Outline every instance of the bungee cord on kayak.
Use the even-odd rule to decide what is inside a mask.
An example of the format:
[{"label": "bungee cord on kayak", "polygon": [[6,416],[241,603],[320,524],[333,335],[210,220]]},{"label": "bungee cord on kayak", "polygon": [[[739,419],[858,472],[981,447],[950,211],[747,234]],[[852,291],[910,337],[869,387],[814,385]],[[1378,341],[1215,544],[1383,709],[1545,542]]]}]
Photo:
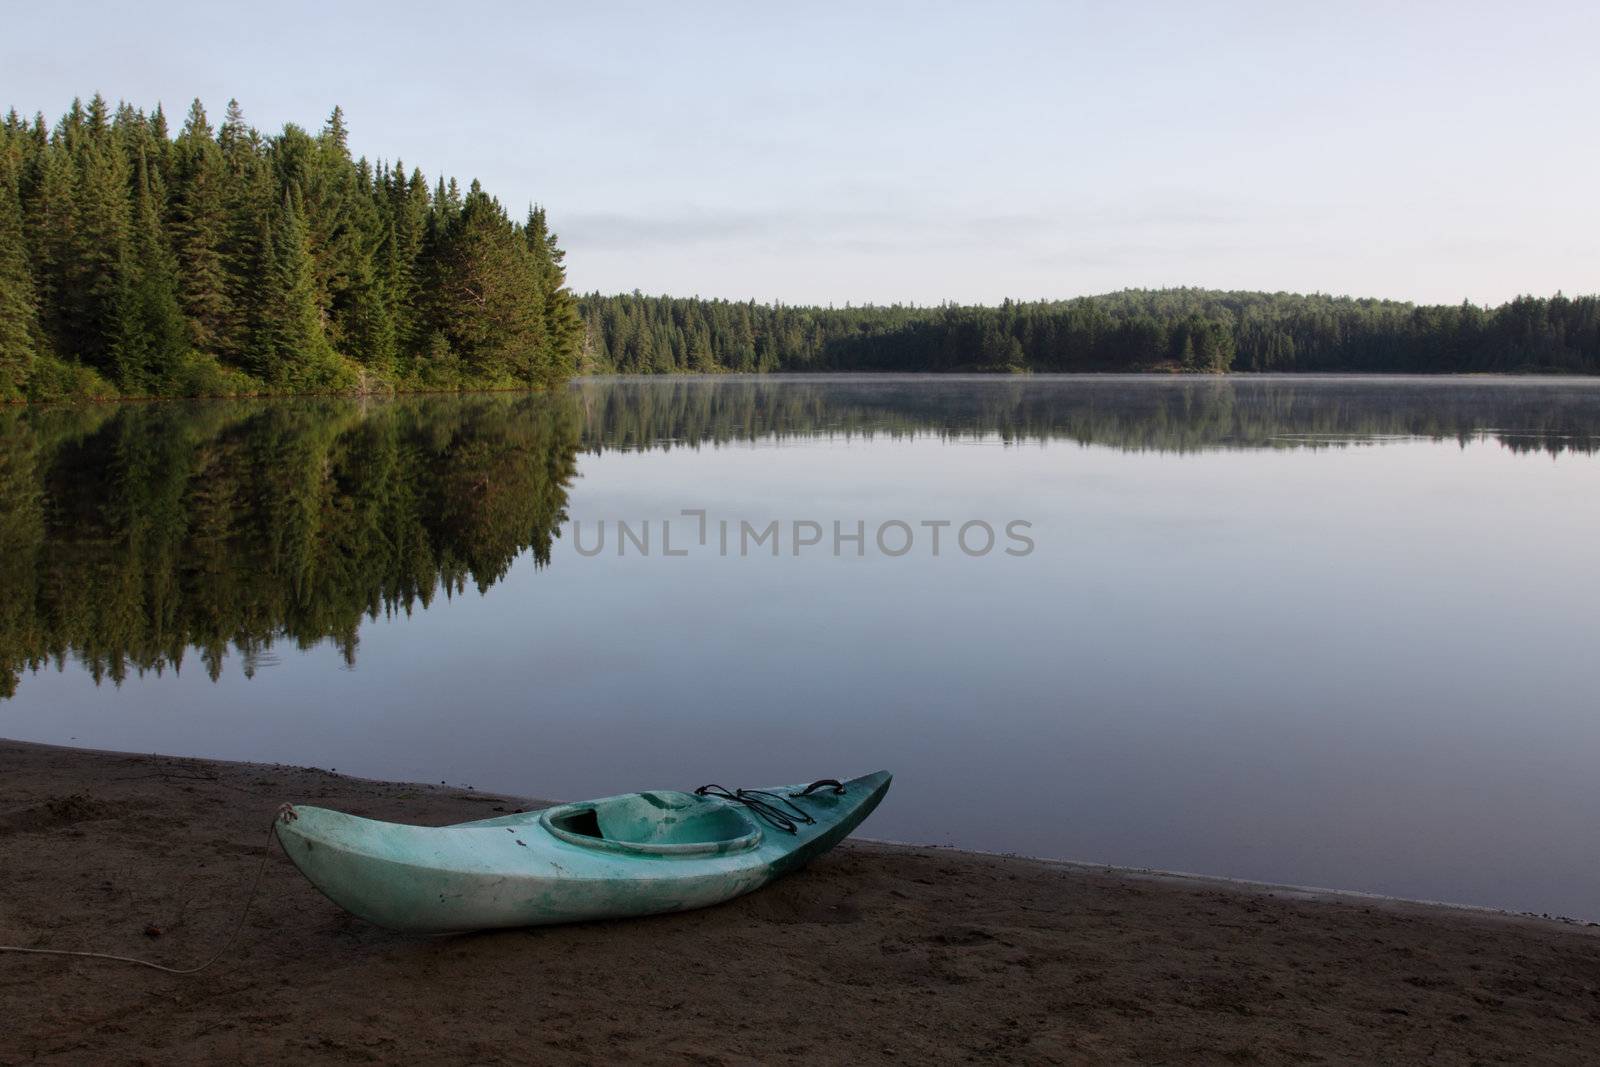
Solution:
[{"label": "bungee cord on kayak", "polygon": [[846,788],[836,779],[821,779],[786,797],[767,790],[741,788],[731,791],[717,784],[703,785],[694,791],[696,796],[709,796],[742,804],[751,812],[778,829],[791,834],[797,833],[800,825],[814,824],[816,819],[790,802],[790,798],[804,797],[823,787],[831,787],[835,795],[843,794]]}]

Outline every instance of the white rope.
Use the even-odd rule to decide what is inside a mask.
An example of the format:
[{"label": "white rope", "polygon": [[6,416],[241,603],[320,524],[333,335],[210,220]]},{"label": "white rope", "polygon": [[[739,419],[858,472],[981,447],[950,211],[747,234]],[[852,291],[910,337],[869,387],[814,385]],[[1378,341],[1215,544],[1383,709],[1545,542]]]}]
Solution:
[{"label": "white rope", "polygon": [[237,921],[225,942],[212,956],[196,966],[185,968],[173,967],[138,958],[100,952],[36,948],[0,944],[0,952],[99,959],[133,964],[176,975],[195,974],[213,965],[230,949],[238,938],[258,890],[267,865],[271,857],[277,821],[284,815],[281,808],[269,828],[265,854],[257,868],[255,876]]}]

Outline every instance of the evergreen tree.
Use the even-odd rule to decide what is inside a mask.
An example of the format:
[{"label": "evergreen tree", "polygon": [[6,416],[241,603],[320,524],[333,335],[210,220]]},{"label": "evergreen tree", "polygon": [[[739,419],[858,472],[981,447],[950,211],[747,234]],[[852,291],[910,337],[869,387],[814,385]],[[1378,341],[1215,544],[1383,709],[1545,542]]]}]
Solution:
[{"label": "evergreen tree", "polygon": [[227,105],[224,121],[218,132],[218,145],[230,174],[236,178],[242,175],[258,148],[258,138],[253,128],[249,127],[244,117],[242,108],[236,99],[230,99]]},{"label": "evergreen tree", "polygon": [[162,228],[159,208],[162,198],[159,182],[153,175],[143,151],[138,157],[132,229],[120,296],[118,334],[114,348],[117,377],[122,390],[133,395],[153,395],[171,380],[188,349],[189,329],[177,301],[177,267]]},{"label": "evergreen tree", "polygon": [[365,370],[386,377],[394,373],[398,351],[396,317],[383,280],[371,256],[364,253],[352,258],[349,269],[350,284],[338,309],[340,318],[340,347],[361,364]]},{"label": "evergreen tree", "polygon": [[68,266],[68,287],[61,300],[67,309],[63,352],[98,370],[114,371],[113,351],[120,334],[120,319],[130,227],[130,169],[125,154],[113,140],[105,116],[104,100],[95,96],[77,151],[76,223]]},{"label": "evergreen tree", "polygon": [[703,329],[695,329],[689,334],[687,358],[688,369],[696,373],[712,373],[718,369],[713,356],[709,334]]},{"label": "evergreen tree", "polygon": [[45,146],[35,158],[34,193],[25,206],[41,323],[56,352],[70,354],[70,316],[73,308],[74,258],[77,240],[76,180],[72,161],[63,145],[53,143]]},{"label": "evergreen tree", "polygon": [[287,190],[262,250],[269,265],[265,275],[252,347],[253,372],[269,385],[281,388],[311,390],[327,387],[336,360],[323,331],[307,230],[301,218],[297,195]]},{"label": "evergreen tree", "polygon": [[223,152],[215,139],[201,102],[196,98],[175,147],[175,174],[177,189],[173,224],[184,312],[187,316],[191,343],[198,350],[218,354],[229,351],[234,321],[225,258],[228,233],[228,220],[224,189],[225,167]]},{"label": "evergreen tree", "polygon": [[533,384],[546,380],[549,357],[545,344],[541,283],[534,260],[501,206],[474,181],[458,212],[448,212],[437,234],[434,268],[435,326],[462,363],[465,372],[487,382]]},{"label": "evergreen tree", "polygon": [[27,255],[16,164],[10,151],[0,151],[0,401],[21,398],[37,355],[40,332],[34,283]]},{"label": "evergreen tree", "polygon": [[539,287],[544,307],[544,333],[549,352],[546,376],[553,380],[571,375],[577,368],[583,343],[584,322],[577,299],[566,286],[565,251],[560,248],[556,235],[549,230],[546,212],[542,207],[531,207],[523,234],[540,281]]},{"label": "evergreen tree", "polygon": [[408,179],[397,169],[395,186],[390,198],[393,223],[393,250],[387,292],[392,302],[398,344],[408,353],[419,350],[429,333],[421,298],[422,260],[431,207],[427,183],[420,170],[414,170]]}]

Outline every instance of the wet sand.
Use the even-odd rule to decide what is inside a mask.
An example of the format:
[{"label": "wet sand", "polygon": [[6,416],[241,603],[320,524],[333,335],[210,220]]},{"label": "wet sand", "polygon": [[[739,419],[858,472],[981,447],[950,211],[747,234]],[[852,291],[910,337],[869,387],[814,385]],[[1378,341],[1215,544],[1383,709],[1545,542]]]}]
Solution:
[{"label": "wet sand", "polygon": [[905,846],[849,842],[799,874],[725,906],[682,915],[428,940],[393,934],[353,918],[320,896],[266,838],[273,811],[287,799],[424,824],[463,821],[536,803],[444,787],[365,781],[313,769],[94,752],[0,741],[0,943],[130,954],[181,967],[208,957],[234,927],[246,889],[266,856],[261,889],[238,941],[211,970],[185,978],[116,963],[0,953],[0,1064],[280,1062],[580,1063],[1107,1062],[1233,1063],[1436,1062],[1594,1063],[1600,1056],[1600,928],[1526,917]]}]

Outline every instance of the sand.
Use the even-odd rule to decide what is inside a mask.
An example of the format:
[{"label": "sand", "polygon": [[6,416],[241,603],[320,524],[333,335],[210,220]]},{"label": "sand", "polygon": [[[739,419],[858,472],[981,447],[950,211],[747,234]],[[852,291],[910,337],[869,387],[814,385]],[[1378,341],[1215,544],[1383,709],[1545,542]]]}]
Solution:
[{"label": "sand", "polygon": [[446,824],[534,803],[449,788],[359,780],[314,769],[82,751],[0,741],[0,943],[111,951],[183,966],[208,957],[234,927],[246,888],[267,857],[259,896],[237,943],[203,975],[179,977],[117,963],[0,953],[0,1064],[277,1062],[580,1063],[1111,1062],[1176,1063],[1504,1062],[1595,1063],[1600,1053],[1600,928],[1516,916],[907,846],[849,842],[802,872],[726,906],[674,916],[437,939],[398,936],[353,918],[317,894],[266,837],[277,804],[298,800],[396,820]]}]

